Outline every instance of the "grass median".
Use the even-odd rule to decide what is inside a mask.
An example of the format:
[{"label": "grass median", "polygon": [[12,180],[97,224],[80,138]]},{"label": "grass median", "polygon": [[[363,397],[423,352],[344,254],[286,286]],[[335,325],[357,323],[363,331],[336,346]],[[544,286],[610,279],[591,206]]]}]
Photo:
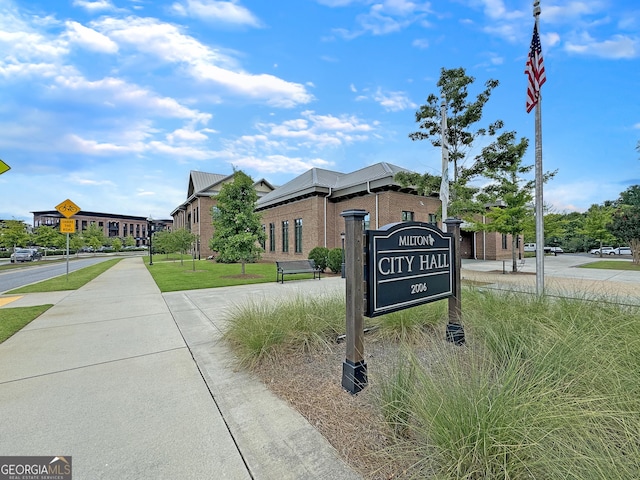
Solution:
[{"label": "grass median", "polygon": [[[274,263],[245,263],[245,274],[242,274],[242,264],[230,264],[218,263],[208,260],[194,260],[190,258],[181,260],[173,258],[167,261],[164,255],[154,256],[153,265],[149,265],[149,257],[145,257],[144,260],[154,280],[162,292],[167,292],[208,288],[212,288],[271,282],[276,282],[276,267]],[[313,274],[299,274],[289,278],[292,280],[313,279]]]},{"label": "grass median", "polygon": [[75,290],[81,287],[122,260],[121,258],[109,260],[71,272],[67,275],[63,275],[40,282],[18,288],[8,292],[9,294],[28,293],[36,293],[60,291]]},{"label": "grass median", "polygon": [[0,343],[3,342],[43,313],[51,307],[53,306],[49,304],[47,305],[33,306],[27,307],[5,308],[0,309]]},{"label": "grass median", "polygon": [[611,270],[615,270],[636,271],[640,272],[640,265],[632,263],[631,261],[619,260],[602,260],[580,265],[580,268],[602,269]]},{"label": "grass median", "polygon": [[[116,264],[123,259],[113,259],[72,272],[68,276],[64,275],[9,291],[8,294],[38,293],[71,290],[78,289],[96,277]],[[0,343],[7,339],[43,313],[53,305],[41,305],[41,306],[5,308],[0,308]]]}]

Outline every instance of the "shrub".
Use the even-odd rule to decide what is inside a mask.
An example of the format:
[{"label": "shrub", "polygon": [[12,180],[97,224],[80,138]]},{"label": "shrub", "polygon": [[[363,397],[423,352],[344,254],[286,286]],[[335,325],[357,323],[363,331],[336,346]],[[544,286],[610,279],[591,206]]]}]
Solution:
[{"label": "shrub", "polygon": [[308,258],[314,261],[316,266],[323,271],[327,268],[329,252],[329,249],[325,247],[314,247],[309,253]]},{"label": "shrub", "polygon": [[332,272],[335,273],[341,272],[342,262],[342,248],[334,248],[329,251],[328,258],[328,263],[327,265]]}]

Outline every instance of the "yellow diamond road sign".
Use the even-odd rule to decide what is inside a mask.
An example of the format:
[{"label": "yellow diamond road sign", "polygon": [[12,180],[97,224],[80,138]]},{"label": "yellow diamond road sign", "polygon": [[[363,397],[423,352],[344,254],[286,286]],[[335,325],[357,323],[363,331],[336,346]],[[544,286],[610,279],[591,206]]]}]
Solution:
[{"label": "yellow diamond road sign", "polygon": [[64,217],[69,218],[80,211],[80,207],[73,203],[71,200],[67,199],[55,207],[57,211],[63,215]]},{"label": "yellow diamond road sign", "polygon": [[75,233],[76,229],[75,228],[75,220],[66,218],[60,220],[60,233]]}]

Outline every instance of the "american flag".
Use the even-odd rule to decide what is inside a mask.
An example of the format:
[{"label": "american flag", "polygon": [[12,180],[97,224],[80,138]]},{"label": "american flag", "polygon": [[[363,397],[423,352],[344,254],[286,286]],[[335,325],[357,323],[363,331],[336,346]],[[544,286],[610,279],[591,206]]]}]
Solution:
[{"label": "american flag", "polygon": [[527,97],[526,106],[527,113],[529,113],[538,103],[541,86],[545,83],[546,79],[540,40],[538,33],[536,21],[534,27],[530,50],[526,65],[525,73],[528,77]]}]

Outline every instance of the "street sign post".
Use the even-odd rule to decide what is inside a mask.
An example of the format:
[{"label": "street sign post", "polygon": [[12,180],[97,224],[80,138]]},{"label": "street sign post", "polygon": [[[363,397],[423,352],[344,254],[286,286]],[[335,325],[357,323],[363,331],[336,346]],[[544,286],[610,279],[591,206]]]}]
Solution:
[{"label": "street sign post", "polygon": [[58,212],[66,218],[60,220],[60,233],[66,233],[66,270],[67,278],[68,280],[69,268],[69,233],[75,233],[75,220],[69,218],[80,211],[80,207],[69,199],[66,199],[55,207]]}]

